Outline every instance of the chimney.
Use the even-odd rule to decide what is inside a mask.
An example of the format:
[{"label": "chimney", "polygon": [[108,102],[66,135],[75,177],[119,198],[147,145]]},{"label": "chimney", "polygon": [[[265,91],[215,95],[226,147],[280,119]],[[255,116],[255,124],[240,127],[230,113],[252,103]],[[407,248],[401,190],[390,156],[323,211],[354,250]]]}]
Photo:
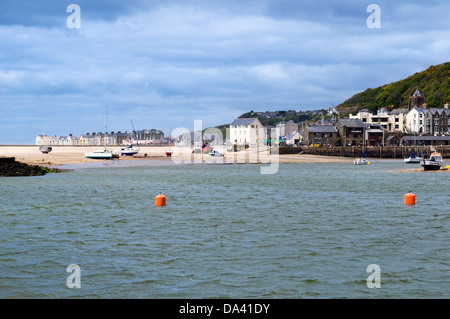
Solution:
[{"label": "chimney", "polygon": [[445,105],[444,103],[444,108],[447,109],[449,109],[449,104],[448,101]]},{"label": "chimney", "polygon": [[423,103],[422,106],[424,109],[427,109],[427,105],[428,107],[427,103]]},{"label": "chimney", "polygon": [[70,138],[72,135],[72,133],[69,133]]}]

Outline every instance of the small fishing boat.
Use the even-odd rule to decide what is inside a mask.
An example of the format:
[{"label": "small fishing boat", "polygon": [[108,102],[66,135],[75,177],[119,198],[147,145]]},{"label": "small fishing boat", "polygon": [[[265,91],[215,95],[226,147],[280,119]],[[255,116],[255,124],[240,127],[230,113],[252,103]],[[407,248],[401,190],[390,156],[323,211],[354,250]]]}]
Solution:
[{"label": "small fishing boat", "polygon": [[443,165],[443,159],[441,153],[433,152],[428,160],[423,160],[423,161],[421,165],[423,166],[425,171],[438,170],[440,170]]}]

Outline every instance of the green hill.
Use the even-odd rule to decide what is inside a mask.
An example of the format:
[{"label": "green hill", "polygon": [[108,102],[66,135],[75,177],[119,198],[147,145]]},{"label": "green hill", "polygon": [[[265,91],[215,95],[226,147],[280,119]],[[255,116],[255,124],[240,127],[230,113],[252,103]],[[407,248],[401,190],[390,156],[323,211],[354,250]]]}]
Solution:
[{"label": "green hill", "polygon": [[436,66],[430,66],[427,70],[416,73],[402,80],[372,89],[370,88],[360,93],[356,94],[341,104],[337,106],[338,110],[344,114],[353,113],[364,108],[374,113],[380,108],[383,107],[390,109],[399,108],[407,108],[409,97],[418,89],[425,98],[428,107],[442,108],[445,103],[450,101],[450,61]]},{"label": "green hill", "polygon": [[265,114],[260,114],[261,112],[257,112],[251,111],[243,114],[238,118],[258,118],[261,123],[265,126],[275,126],[279,123],[283,121],[287,121],[291,120],[296,123],[300,123],[304,121],[310,121],[320,119],[328,112],[324,109],[318,109],[320,110],[308,111],[296,111],[292,110],[284,111],[281,110],[277,111],[270,111],[262,112]]}]

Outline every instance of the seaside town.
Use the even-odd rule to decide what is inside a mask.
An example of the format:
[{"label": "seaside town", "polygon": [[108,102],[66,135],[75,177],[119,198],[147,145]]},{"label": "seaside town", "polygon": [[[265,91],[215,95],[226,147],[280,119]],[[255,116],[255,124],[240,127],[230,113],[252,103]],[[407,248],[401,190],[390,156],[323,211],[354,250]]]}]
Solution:
[{"label": "seaside town", "polygon": [[[190,135],[168,136],[161,131],[153,128],[128,132],[95,132],[82,134],[78,137],[71,134],[64,136],[48,136],[42,133],[36,137],[36,145],[65,146],[128,145],[135,143],[142,145],[165,145],[171,143],[187,146],[189,142],[194,146],[205,144],[226,144],[229,149],[239,150],[262,145],[295,147],[304,145],[317,147],[328,146],[375,146],[450,145],[450,111],[448,102],[444,104],[442,108],[428,108],[425,98],[417,89],[414,94],[409,97],[408,105],[404,108],[391,109],[381,107],[375,115],[366,109],[361,109],[355,114],[349,114],[347,118],[342,116],[335,106],[327,110],[274,112],[249,112],[247,117],[237,118],[228,125],[224,125],[225,130],[221,130],[222,136],[218,136],[217,130],[191,131]],[[292,120],[284,121],[283,118],[291,115],[304,116],[317,119],[313,121],[304,121],[299,123]],[[260,118],[275,118],[282,119],[275,125],[262,125]],[[262,129],[264,134],[260,134]]]}]

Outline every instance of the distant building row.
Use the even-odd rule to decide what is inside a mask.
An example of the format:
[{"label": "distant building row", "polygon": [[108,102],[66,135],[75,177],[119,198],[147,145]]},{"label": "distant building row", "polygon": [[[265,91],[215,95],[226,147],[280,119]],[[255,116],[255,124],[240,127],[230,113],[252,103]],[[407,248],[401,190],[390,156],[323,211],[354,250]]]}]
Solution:
[{"label": "distant building row", "polygon": [[[136,141],[133,132],[123,132],[120,131],[116,132],[105,133],[97,132],[82,134],[79,138],[70,134],[67,136],[56,136],[38,135],[36,138],[36,145],[47,145],[84,146],[89,146],[104,145],[106,138],[106,145],[126,145]],[[142,130],[136,131],[136,136],[139,144],[143,145],[154,144],[161,144],[164,140],[164,133],[160,130],[153,129],[147,130]]]},{"label": "distant building row", "polygon": [[395,132],[416,134],[439,135],[450,134],[450,111],[448,102],[441,108],[428,108],[424,98],[417,89],[413,96],[410,97],[409,102],[408,109],[395,109],[389,112],[384,109],[379,109],[376,115],[372,114],[366,109],[362,109],[355,115],[350,115],[350,119],[359,119],[366,123],[380,124],[385,129],[390,132]]}]

